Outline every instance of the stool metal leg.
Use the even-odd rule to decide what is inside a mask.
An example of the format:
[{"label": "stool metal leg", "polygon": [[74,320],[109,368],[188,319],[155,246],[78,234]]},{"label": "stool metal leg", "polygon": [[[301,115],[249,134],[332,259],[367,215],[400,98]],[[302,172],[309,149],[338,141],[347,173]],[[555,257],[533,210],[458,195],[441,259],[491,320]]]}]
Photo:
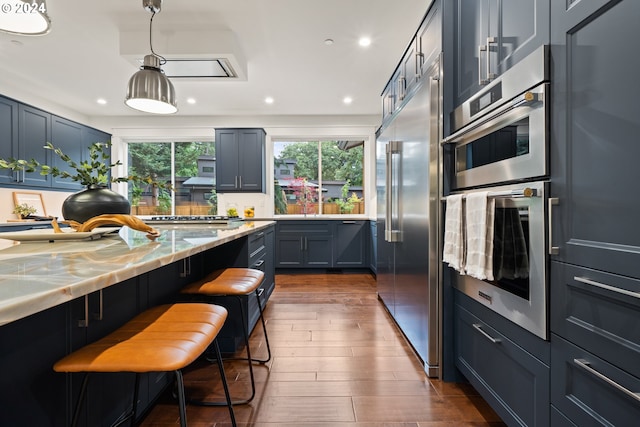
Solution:
[{"label": "stool metal leg", "polygon": [[263,360],[259,359],[253,359],[251,360],[263,364],[269,362],[271,359],[271,351],[267,333],[266,324],[263,314],[263,309],[259,293],[257,288],[255,292],[259,309],[260,317],[263,329],[264,336],[268,354],[268,358]]},{"label": "stool metal leg", "polygon": [[236,427],[236,423],[235,416],[233,408],[233,402],[232,402],[224,369],[222,356],[220,352],[219,346],[217,340],[214,340],[214,347],[219,368],[220,373],[222,380],[224,390],[231,421],[233,427]]},{"label": "stool metal leg", "polygon": [[180,423],[181,427],[187,427],[186,412],[186,406],[184,385],[184,381],[183,376],[181,370],[176,370],[175,372],[177,387],[179,410]]},{"label": "stool metal leg", "polygon": [[80,392],[77,403],[75,408],[73,417],[71,425],[73,427],[77,426],[78,421],[82,405],[86,391],[89,378],[89,373],[86,373],[82,382]]},{"label": "stool metal leg", "polygon": [[115,422],[111,427],[117,427],[121,425],[128,420],[131,419],[131,426],[135,426],[135,418],[137,410],[138,398],[139,392],[140,374],[135,372],[134,388],[132,405],[132,409],[127,413],[123,415],[117,420]]},{"label": "stool metal leg", "polygon": [[[233,405],[242,405],[251,402],[255,396],[256,389],[250,348],[249,343],[248,325],[246,319],[241,297],[236,296],[240,311],[242,324],[243,334],[246,350],[246,358],[232,358],[232,360],[247,360],[248,362],[251,385],[251,394],[246,400],[237,400],[232,402]],[[189,400],[189,403],[204,406],[224,406],[228,403],[217,401],[199,401]],[[217,360],[218,364],[222,363],[222,358]],[[216,342],[216,347],[217,345],[217,339]]]}]

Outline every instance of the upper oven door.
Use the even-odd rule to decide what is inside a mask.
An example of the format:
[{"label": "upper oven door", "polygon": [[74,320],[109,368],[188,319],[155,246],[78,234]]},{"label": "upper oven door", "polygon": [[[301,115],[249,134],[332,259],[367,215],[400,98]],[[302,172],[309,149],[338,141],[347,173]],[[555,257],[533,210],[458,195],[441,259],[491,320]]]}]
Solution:
[{"label": "upper oven door", "polygon": [[494,110],[485,117],[476,121],[447,138],[444,142],[455,144],[453,160],[454,164],[453,189],[459,189],[524,180],[531,180],[546,176],[548,172],[547,152],[548,148],[548,98],[549,83],[543,83]]}]

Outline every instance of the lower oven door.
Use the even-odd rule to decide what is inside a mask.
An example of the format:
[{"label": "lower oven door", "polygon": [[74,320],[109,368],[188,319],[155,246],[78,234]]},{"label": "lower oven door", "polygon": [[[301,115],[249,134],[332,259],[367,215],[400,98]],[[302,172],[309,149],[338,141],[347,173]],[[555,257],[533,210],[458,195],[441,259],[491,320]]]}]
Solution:
[{"label": "lower oven door", "polygon": [[495,198],[495,209],[493,251],[493,271],[494,281],[480,280],[467,275],[457,275],[455,285],[459,290],[496,312],[543,339],[548,339],[547,305],[547,269],[548,257],[546,252],[545,241],[547,223],[545,202],[549,184],[543,181],[523,184],[495,187],[490,188],[489,197]]}]

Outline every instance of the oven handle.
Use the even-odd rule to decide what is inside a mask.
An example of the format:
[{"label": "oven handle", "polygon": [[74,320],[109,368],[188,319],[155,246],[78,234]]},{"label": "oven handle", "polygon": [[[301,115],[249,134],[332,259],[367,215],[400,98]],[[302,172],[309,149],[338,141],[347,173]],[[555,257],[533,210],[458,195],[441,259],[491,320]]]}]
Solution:
[{"label": "oven handle", "polygon": [[546,85],[543,85],[543,92],[534,92],[528,91],[517,97],[509,105],[509,103],[499,108],[486,118],[467,128],[464,128],[453,134],[443,139],[442,144],[456,143],[460,138],[470,133],[489,122],[494,120],[518,108],[525,107],[529,107],[533,105],[544,101],[546,89]]},{"label": "oven handle", "polygon": [[[488,197],[499,198],[514,198],[512,199],[522,198],[541,197],[541,196],[536,188],[525,187],[521,189],[516,190],[494,191],[489,191],[487,195]],[[446,202],[447,197],[440,198],[441,202]],[[467,197],[463,194],[463,199]]]}]

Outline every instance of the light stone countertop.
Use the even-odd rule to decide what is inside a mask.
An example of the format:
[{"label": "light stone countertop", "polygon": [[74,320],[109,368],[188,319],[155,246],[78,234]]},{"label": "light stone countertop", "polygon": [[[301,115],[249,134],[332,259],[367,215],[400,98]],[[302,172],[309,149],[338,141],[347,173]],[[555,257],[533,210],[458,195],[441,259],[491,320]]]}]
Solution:
[{"label": "light stone countertop", "polygon": [[9,323],[142,274],[258,231],[272,225],[275,221],[254,221],[241,223],[226,229],[207,225],[153,225],[163,233],[154,241],[148,240],[145,233],[122,227],[118,233],[93,240],[42,242],[19,242],[0,238],[0,326]]}]

